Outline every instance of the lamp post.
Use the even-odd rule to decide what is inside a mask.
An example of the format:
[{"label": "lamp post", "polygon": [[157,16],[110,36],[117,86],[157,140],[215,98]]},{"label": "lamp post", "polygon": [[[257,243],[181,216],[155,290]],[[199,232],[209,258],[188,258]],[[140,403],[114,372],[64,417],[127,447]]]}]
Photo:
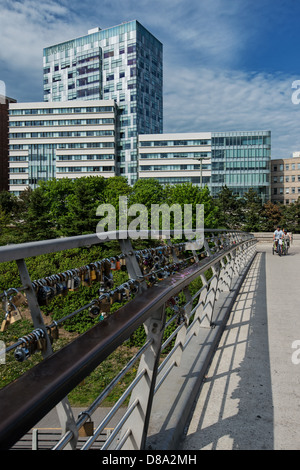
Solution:
[{"label": "lamp post", "polygon": [[206,156],[194,156],[193,158],[198,161],[200,161],[200,189],[202,189],[202,162],[203,160],[207,160],[211,158],[212,157]]}]

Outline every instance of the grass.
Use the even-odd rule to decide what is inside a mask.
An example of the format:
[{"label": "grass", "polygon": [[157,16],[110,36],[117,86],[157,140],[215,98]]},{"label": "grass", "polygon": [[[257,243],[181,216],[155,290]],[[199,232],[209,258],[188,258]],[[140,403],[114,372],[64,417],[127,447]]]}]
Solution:
[{"label": "grass", "polygon": [[[123,368],[135,353],[136,349],[125,344],[119,347],[82,382],[69,393],[68,398],[71,405],[77,407],[89,406],[105,388],[111,381]],[[5,364],[0,364],[0,389],[6,386],[15,380],[27,371],[43,360],[41,352],[36,352],[25,361],[21,362],[16,361],[14,354],[14,349],[6,354]],[[0,341],[3,341],[7,347],[11,344],[17,342],[19,338],[27,334],[34,329],[30,320],[23,319],[8,326],[7,330],[0,333]],[[121,380],[102,403],[103,406],[112,406],[122,394],[134,377],[136,373],[136,367],[133,367]],[[54,352],[66,346],[76,335],[67,334],[54,341],[53,348]],[[0,321],[1,323],[3,318],[1,315]]]}]

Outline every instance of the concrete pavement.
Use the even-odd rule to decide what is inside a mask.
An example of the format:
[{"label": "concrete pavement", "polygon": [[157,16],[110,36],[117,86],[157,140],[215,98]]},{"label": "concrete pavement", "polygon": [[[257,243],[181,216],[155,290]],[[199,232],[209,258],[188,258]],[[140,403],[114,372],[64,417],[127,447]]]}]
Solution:
[{"label": "concrete pavement", "polygon": [[256,257],[236,301],[231,315],[194,407],[194,411],[182,445],[182,450],[202,450],[206,449],[231,450],[235,449],[248,450],[296,450],[300,449],[300,363],[293,363],[293,354],[297,359],[297,350],[292,347],[294,341],[300,340],[300,241],[295,241],[286,257],[272,255],[271,244],[258,244]]}]

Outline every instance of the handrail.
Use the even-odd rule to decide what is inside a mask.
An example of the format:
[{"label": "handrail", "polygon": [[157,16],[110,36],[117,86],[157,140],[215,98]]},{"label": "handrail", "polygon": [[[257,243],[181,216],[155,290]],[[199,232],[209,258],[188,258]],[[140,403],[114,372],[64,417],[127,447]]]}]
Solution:
[{"label": "handrail", "polygon": [[[112,240],[126,240],[131,237],[129,231],[110,231],[105,233],[105,237],[102,233],[101,238],[96,234],[91,234],[53,239],[0,246],[0,263],[10,261],[21,259],[62,251],[69,249],[77,248],[105,243]],[[141,230],[139,233],[141,238],[153,239],[166,237],[173,238],[174,232],[173,230],[159,230],[155,231],[145,230]],[[246,233],[241,231],[222,229],[203,229],[200,233],[237,233],[241,234]]]},{"label": "handrail", "polygon": [[[239,251],[249,247],[255,241],[245,234],[242,234],[243,241],[236,242],[203,260],[197,261],[191,266],[161,281],[153,288],[144,290],[128,303],[57,352],[47,357],[40,363],[31,369],[14,382],[0,390],[0,449],[9,448],[16,442],[65,397],[77,385],[87,376],[135,331],[140,325],[144,324],[156,314],[160,309],[164,307],[169,298],[188,287],[193,280],[203,275],[209,269],[218,266],[224,258],[232,256]],[[63,239],[26,244],[22,246],[9,246],[0,248],[0,261],[15,260],[23,259],[24,255],[33,256],[47,252],[57,251],[102,242],[96,235],[88,235]],[[210,233],[230,232],[221,230],[205,230]],[[193,298],[203,293],[202,287]],[[195,308],[189,314],[194,314]],[[69,430],[69,437],[73,434]],[[131,435],[127,430],[126,435]],[[85,420],[79,420],[81,424]]]}]

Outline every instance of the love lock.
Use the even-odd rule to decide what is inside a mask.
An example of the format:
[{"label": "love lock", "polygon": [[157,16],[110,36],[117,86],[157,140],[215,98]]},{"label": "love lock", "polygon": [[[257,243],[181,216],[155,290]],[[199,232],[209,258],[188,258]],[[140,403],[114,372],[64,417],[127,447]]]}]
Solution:
[{"label": "love lock", "polygon": [[15,359],[19,362],[22,362],[29,358],[30,355],[29,352],[28,348],[24,347],[17,347],[14,353],[14,355]]},{"label": "love lock", "polygon": [[29,358],[30,354],[30,351],[28,346],[28,342],[26,338],[20,338],[21,339],[18,341],[22,341],[24,345],[22,346],[18,346],[15,351],[14,354],[15,359],[19,362],[22,362]]},{"label": "love lock", "polygon": [[81,428],[79,429],[78,434],[81,437],[88,437],[93,435],[94,433],[94,423],[91,419],[90,415],[86,412],[83,412],[79,414],[78,418],[83,414],[87,414],[89,418],[89,420],[85,422]]},{"label": "love lock", "polygon": [[96,318],[99,314],[100,316],[100,308],[98,304],[96,303],[90,307],[89,310],[89,314],[93,319]]}]

